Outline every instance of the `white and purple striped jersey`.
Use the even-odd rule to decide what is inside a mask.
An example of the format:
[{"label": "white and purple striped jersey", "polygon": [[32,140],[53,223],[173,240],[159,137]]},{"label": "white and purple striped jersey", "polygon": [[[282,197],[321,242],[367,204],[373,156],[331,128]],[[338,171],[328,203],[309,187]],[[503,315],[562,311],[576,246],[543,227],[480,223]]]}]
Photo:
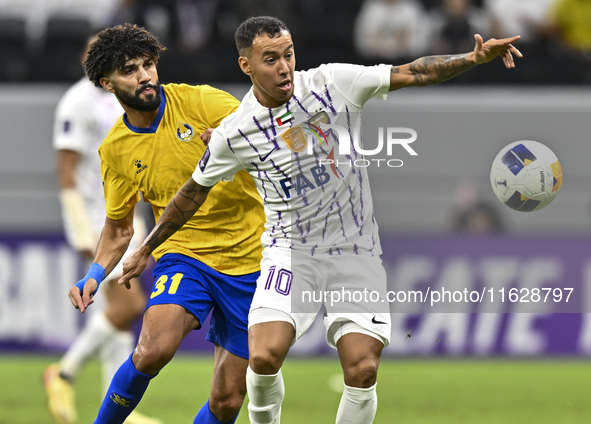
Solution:
[{"label": "white and purple striped jersey", "polygon": [[368,256],[380,255],[381,250],[366,167],[355,167],[355,161],[362,157],[353,145],[352,140],[361,140],[361,111],[364,104],[372,97],[385,99],[389,89],[391,65],[383,65],[368,67],[345,64],[328,64],[306,71],[294,72],[294,94],[288,102],[277,108],[266,108],[259,103],[251,89],[246,95],[236,112],[224,119],[212,135],[208,148],[193,174],[193,179],[202,186],[213,186],[219,181],[230,181],[238,170],[246,169],[254,179],[263,201],[267,220],[262,242],[264,248],[281,248],[296,249],[314,256],[352,254]]}]

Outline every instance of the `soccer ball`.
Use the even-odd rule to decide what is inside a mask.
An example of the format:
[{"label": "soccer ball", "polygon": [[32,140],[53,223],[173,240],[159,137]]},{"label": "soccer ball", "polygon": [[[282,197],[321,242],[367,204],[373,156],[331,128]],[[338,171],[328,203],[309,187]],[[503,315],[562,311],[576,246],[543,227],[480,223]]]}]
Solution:
[{"label": "soccer ball", "polygon": [[561,166],[555,154],[547,146],[535,141],[526,140],[512,143],[503,148],[493,161],[490,176],[492,187],[499,200],[509,207],[517,211],[528,212],[542,209],[553,201],[561,187],[563,178]]}]

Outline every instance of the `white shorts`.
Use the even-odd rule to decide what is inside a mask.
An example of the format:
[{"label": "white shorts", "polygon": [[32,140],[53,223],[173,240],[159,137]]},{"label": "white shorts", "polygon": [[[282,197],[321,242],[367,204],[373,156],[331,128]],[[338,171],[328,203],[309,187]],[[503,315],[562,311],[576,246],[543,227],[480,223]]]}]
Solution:
[{"label": "white shorts", "polygon": [[[251,306],[249,318],[249,326],[263,322],[278,321],[288,321],[293,324],[296,333],[294,342],[305,333],[312,324],[319,311],[324,308],[324,323],[327,333],[327,343],[334,348],[339,337],[350,332],[361,332],[372,336],[383,342],[385,347],[390,343],[391,323],[387,298],[386,274],[379,257],[348,255],[314,257],[292,250],[278,248],[264,249],[261,265],[261,274],[257,282],[257,288]],[[346,325],[350,322],[354,323],[364,331],[355,331],[356,326]],[[262,308],[270,311],[252,312]]]}]

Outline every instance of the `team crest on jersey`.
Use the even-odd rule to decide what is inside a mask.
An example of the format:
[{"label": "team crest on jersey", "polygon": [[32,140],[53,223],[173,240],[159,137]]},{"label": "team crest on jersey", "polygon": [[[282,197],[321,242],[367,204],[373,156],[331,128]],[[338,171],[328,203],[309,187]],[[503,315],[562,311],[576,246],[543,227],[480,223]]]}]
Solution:
[{"label": "team crest on jersey", "polygon": [[325,111],[320,111],[311,117],[308,121],[308,123],[315,125],[322,123],[326,124],[330,124],[331,123],[330,119],[328,115]]},{"label": "team crest on jersey", "polygon": [[192,126],[189,124],[183,122],[179,122],[177,123],[176,134],[177,138],[182,141],[189,141],[193,138],[194,134],[194,130]]},{"label": "team crest on jersey", "polygon": [[294,152],[301,153],[306,150],[307,144],[306,131],[312,133],[322,143],[323,139],[328,146],[328,142],[325,135],[317,125],[323,123],[327,124],[331,122],[327,112],[321,111],[310,118],[307,122],[296,125],[282,133],[281,136],[286,145]]},{"label": "team crest on jersey", "polygon": [[302,127],[299,125],[291,128],[282,133],[281,137],[291,151],[301,153],[305,151],[307,144],[307,140],[304,132]]}]

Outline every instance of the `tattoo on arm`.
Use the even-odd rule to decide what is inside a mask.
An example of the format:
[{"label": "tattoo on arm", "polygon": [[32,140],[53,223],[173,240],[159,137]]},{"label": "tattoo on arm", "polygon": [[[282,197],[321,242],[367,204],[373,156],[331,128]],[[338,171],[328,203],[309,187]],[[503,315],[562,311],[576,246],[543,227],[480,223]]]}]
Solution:
[{"label": "tattoo on arm", "polygon": [[[430,56],[420,58],[409,64],[409,68],[414,78],[414,85],[423,86],[442,82],[450,79],[458,75],[475,66],[474,62],[467,59],[467,53],[460,55]],[[394,73],[394,66],[391,71]]]},{"label": "tattoo on arm", "polygon": [[177,193],[165,209],[157,224],[146,240],[146,246],[147,244],[152,252],[155,249],[183,226],[197,211],[206,200],[211,187],[204,187],[198,184],[191,178]]},{"label": "tattoo on arm", "polygon": [[145,243],[149,246],[150,251],[153,251],[179,229],[183,226],[175,223],[169,222],[163,222],[162,225],[158,225],[151,233]]}]

